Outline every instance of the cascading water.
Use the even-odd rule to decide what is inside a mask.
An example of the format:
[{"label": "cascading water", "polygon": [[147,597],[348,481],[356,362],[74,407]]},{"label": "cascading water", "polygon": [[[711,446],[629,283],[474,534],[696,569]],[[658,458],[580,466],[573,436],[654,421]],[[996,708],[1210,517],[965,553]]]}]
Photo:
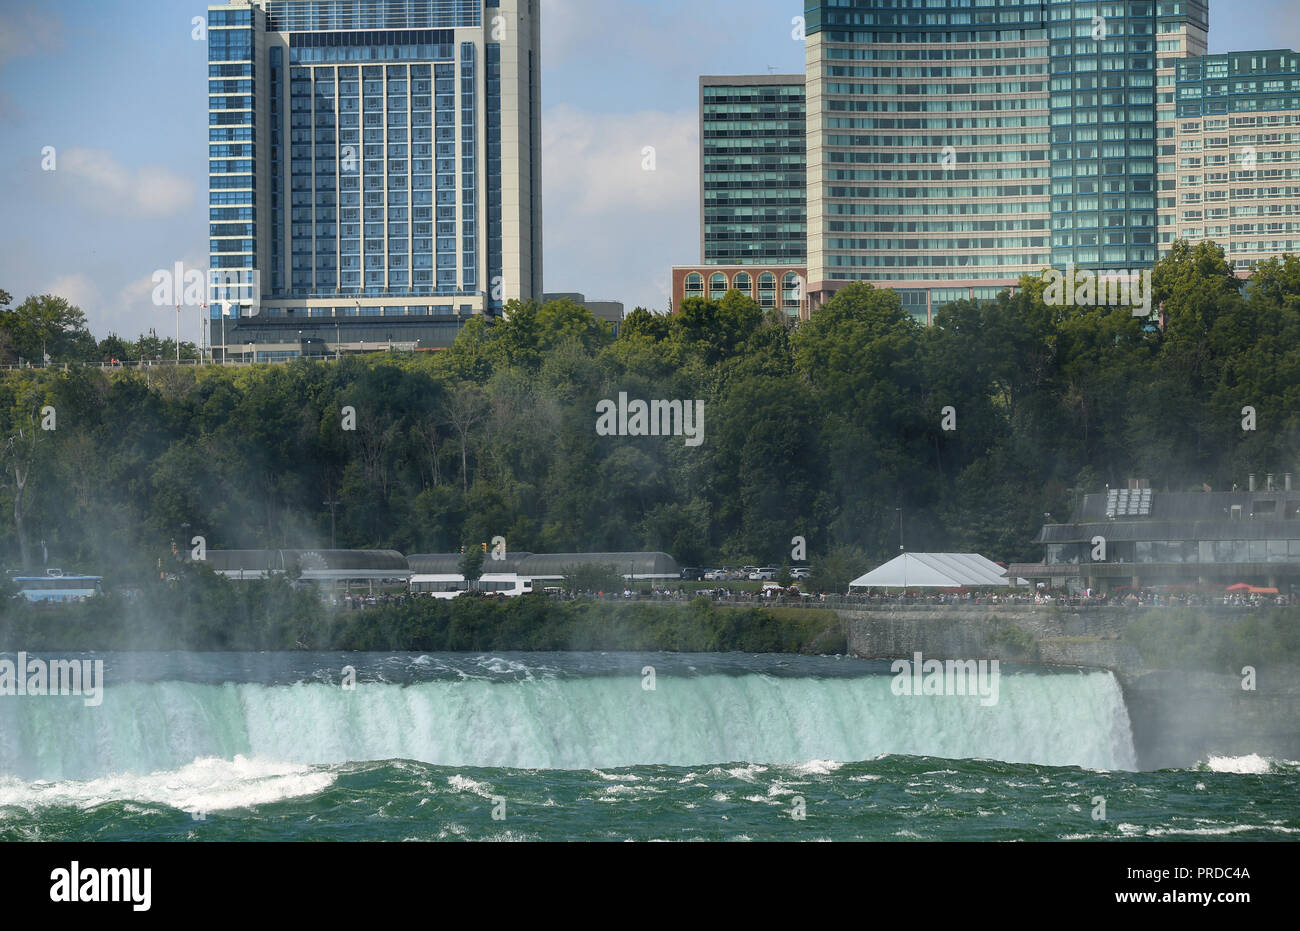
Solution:
[{"label": "cascading water", "polygon": [[53,781],[178,770],[197,759],[248,757],[294,764],[324,764],[355,760],[409,759],[433,764],[534,769],[584,769],[656,764],[689,766],[730,761],[785,763],[813,760],[855,761],[890,754],[1078,766],[1099,770],[1137,769],[1127,713],[1117,681],[1106,671],[1072,674],[1023,672],[1002,675],[998,704],[986,707],[974,696],[892,694],[889,675],[829,677],[750,674],[658,675],[654,690],[644,689],[641,676],[531,677],[515,681],[443,680],[410,683],[360,682],[353,691],[320,682],[292,683],[153,681],[109,685],[99,708],[69,697],[0,698],[0,776]]}]

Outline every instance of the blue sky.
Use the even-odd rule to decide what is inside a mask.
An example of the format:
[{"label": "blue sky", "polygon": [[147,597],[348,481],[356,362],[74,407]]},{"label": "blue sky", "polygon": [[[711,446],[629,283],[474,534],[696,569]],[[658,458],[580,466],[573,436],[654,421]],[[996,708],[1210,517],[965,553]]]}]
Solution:
[{"label": "blue sky", "polygon": [[[184,0],[4,0],[0,5],[0,263],[0,286],[19,300],[32,293],[58,292],[83,308],[95,335],[134,335],[155,326],[163,336],[174,331],[174,315],[151,304],[152,273],[180,261],[190,268],[206,268],[206,44],[192,39],[192,17],[205,15],[207,3]],[[803,11],[800,0],[543,0],[542,58],[545,288],[665,309],[670,265],[698,261],[698,75],[803,71],[803,45],[791,38],[791,19]],[[1293,0],[1211,0],[1211,51],[1300,46],[1300,5]],[[188,312],[182,338],[198,339],[198,315]],[[42,152],[49,145],[56,151],[56,171],[42,171]],[[655,171],[642,171],[643,147],[655,147]]]}]

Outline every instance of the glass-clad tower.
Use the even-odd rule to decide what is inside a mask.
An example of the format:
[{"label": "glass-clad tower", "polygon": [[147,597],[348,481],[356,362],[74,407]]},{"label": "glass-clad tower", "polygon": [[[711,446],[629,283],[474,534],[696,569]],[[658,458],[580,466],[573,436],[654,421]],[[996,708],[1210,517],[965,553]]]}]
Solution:
[{"label": "glass-clad tower", "polygon": [[1240,271],[1274,256],[1300,253],[1300,54],[1290,49],[1231,52],[1178,62],[1170,98],[1177,101],[1161,114],[1159,163],[1160,239],[1164,252],[1175,237],[1190,240],[1212,239],[1221,246]]},{"label": "glass-clad tower", "polygon": [[[258,316],[298,324],[350,325],[359,317],[450,317],[497,312],[509,298],[541,298],[540,66],[538,0],[234,0],[209,9],[210,262],[214,278],[256,280]],[[216,320],[225,301],[238,301],[249,315],[248,299],[213,288],[211,314]]]},{"label": "glass-clad tower", "polygon": [[1047,265],[1123,269],[1147,266],[1156,258],[1156,80],[1177,58],[1204,53],[1207,16],[1205,0],[1116,0],[1109,2],[986,0],[806,0],[807,46],[809,291],[815,301],[851,280],[868,280],[896,288],[911,311],[923,318],[940,303],[962,297],[986,297]]},{"label": "glass-clad tower", "polygon": [[1157,256],[1156,168],[1157,82],[1167,89],[1177,60],[1206,52],[1209,4],[1203,0],[1135,0],[1105,3],[1056,2],[1048,3],[1051,74],[1052,156],[1052,261],[1058,268],[1070,262],[1080,267],[1133,270],[1151,266]]},{"label": "glass-clad tower", "polygon": [[701,76],[700,83],[701,203],[701,263],[708,265],[754,265],[803,264],[806,258],[806,181],[804,76],[790,75]]}]

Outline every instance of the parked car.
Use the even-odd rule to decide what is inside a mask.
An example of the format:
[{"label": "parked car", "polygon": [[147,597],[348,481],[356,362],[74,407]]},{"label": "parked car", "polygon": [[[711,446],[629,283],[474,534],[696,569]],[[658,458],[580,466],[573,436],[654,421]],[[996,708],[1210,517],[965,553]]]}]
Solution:
[{"label": "parked car", "polygon": [[750,572],[748,577],[750,581],[765,581],[774,580],[779,571],[778,567],[764,567],[757,568]]},{"label": "parked car", "polygon": [[720,581],[725,579],[727,574],[725,569],[712,569],[705,572],[703,576],[703,580],[708,581]]},{"label": "parked car", "polygon": [[696,581],[706,579],[706,571],[702,568],[691,567],[681,569],[680,576],[681,580]]},{"label": "parked car", "polygon": [[795,567],[790,570],[791,579],[806,579],[810,577],[811,573],[811,567]]}]

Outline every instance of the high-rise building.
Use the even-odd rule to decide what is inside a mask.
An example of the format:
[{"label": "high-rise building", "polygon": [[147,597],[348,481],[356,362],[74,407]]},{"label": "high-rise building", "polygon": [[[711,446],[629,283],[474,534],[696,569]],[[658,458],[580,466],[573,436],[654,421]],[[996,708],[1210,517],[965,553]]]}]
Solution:
[{"label": "high-rise building", "polygon": [[804,75],[753,75],[749,76],[701,76],[700,81],[701,205],[701,263],[707,265],[803,264],[806,257],[806,179]]},{"label": "high-rise building", "polygon": [[987,297],[1048,265],[1129,270],[1152,264],[1157,250],[1156,177],[1157,79],[1171,83],[1176,59],[1205,53],[1207,0],[1060,0],[915,3],[911,0],[807,0],[808,278],[813,305],[849,281],[862,280],[896,288],[911,312],[926,319],[938,304],[960,297]]},{"label": "high-rise building", "polygon": [[464,317],[498,312],[506,300],[542,296],[539,0],[232,0],[209,8],[210,261],[214,279],[242,278],[243,288],[215,287],[209,292],[214,334],[223,306],[242,304],[233,345],[299,342],[319,329],[333,343],[355,348],[354,333],[387,331],[389,342],[452,338]]},{"label": "high-rise building", "polygon": [[1248,270],[1263,260],[1285,253],[1300,254],[1300,54],[1290,50],[1263,50],[1211,55],[1179,62],[1169,97],[1177,103],[1160,113],[1158,164],[1161,250],[1177,238],[1192,240],[1211,239],[1221,246],[1238,271]]}]

